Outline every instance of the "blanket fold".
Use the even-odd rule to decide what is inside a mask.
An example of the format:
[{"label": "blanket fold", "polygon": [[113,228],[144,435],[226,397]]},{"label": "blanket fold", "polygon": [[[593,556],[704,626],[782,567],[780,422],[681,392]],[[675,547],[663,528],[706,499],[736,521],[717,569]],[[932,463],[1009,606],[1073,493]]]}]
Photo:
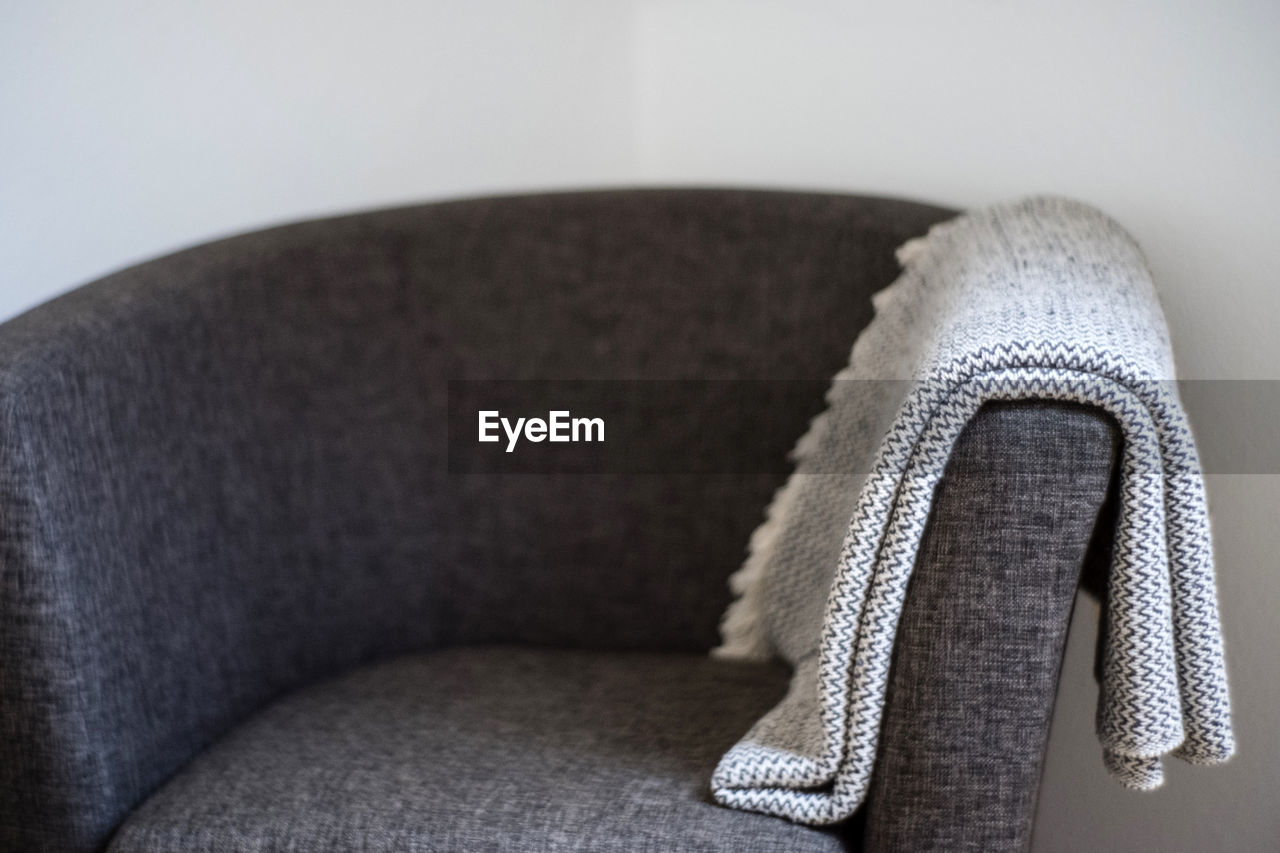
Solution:
[{"label": "blanket fold", "polygon": [[724,617],[721,656],[752,658],[779,656],[795,668],[790,690],[720,761],[711,783],[720,803],[821,826],[848,818],[865,797],[873,766],[897,623],[936,487],[956,439],[981,405],[994,400],[1055,399],[1099,407],[1112,415],[1124,435],[1097,726],[1107,768],[1126,786],[1149,789],[1162,783],[1161,756],[1171,753],[1193,763],[1223,762],[1234,751],[1203,483],[1195,445],[1179,401],[1165,322],[1141,250],[1113,220],[1089,206],[1057,197],[1035,197],[972,212],[940,225],[898,250],[903,275],[873,298],[877,313],[828,393],[828,407],[796,446],[796,471],[776,496],[732,585],[739,596]]}]

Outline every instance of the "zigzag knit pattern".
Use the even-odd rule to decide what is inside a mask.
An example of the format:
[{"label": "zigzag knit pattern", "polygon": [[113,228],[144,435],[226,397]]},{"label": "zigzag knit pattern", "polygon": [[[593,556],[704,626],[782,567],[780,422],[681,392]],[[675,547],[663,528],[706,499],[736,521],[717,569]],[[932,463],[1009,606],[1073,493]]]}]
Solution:
[{"label": "zigzag knit pattern", "polygon": [[874,297],[876,316],[854,345],[851,361],[828,392],[829,406],[796,447],[797,469],[773,501],[766,522],[753,534],[749,558],[731,582],[739,596],[725,616],[720,656],[780,657],[795,668],[790,690],[720,761],[711,784],[719,803],[821,826],[849,818],[865,797],[875,757],[896,628],[936,488],[956,439],[983,402],[1049,398],[1100,407],[1114,417],[1124,436],[1097,727],[1107,768],[1124,785],[1143,790],[1161,785],[1163,754],[1204,765],[1226,760],[1234,750],[1203,482],[1196,448],[1173,382],[1174,368],[1164,319],[1141,250],[1113,220],[1091,207],[1061,198],[1036,197],[973,212],[943,224],[898,251],[905,270],[897,281]]}]

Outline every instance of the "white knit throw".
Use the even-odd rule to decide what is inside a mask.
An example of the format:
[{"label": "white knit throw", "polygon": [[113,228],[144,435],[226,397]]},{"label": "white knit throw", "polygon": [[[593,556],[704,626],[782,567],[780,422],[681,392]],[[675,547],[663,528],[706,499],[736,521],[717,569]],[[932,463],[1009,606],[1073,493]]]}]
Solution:
[{"label": "white knit throw", "polygon": [[1098,722],[1106,766],[1124,785],[1146,790],[1162,783],[1160,757],[1168,752],[1193,763],[1223,762],[1234,751],[1206,507],[1198,455],[1173,383],[1174,369],[1165,323],[1141,251],[1113,219],[1083,204],[1053,197],[1036,197],[967,213],[900,248],[901,278],[873,298],[876,312],[828,394],[829,406],[796,447],[797,467],[752,538],[749,558],[731,582],[739,597],[725,615],[721,656],[780,657],[795,668],[789,693],[720,760],[711,784],[719,803],[817,825],[847,819],[863,800],[873,767],[896,627],[934,492],[954,443],[968,421],[986,401],[1040,398],[1094,405],[1113,416],[1124,436]]}]

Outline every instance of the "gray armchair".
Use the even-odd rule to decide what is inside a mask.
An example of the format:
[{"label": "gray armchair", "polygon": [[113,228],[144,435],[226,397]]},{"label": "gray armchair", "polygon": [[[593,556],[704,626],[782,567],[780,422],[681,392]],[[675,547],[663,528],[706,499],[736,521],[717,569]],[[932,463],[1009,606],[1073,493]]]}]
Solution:
[{"label": "gray armchair", "polygon": [[[902,200],[761,191],[647,190],[468,200],[307,222],[219,241],[119,272],[0,326],[0,849],[17,851],[620,850],[1013,850],[1027,846],[1072,596],[1108,491],[1119,439],[1108,418],[1091,410],[1046,402],[986,407],[965,431],[939,490],[900,627],[876,777],[859,819],[824,831],[714,805],[707,784],[716,760],[787,688],[783,667],[710,660],[731,574],[784,471],[779,466],[871,313],[870,294],[896,277],[893,248],[952,212]],[[739,472],[451,473],[447,435],[449,379],[817,379],[811,406],[731,413],[754,426]]]}]

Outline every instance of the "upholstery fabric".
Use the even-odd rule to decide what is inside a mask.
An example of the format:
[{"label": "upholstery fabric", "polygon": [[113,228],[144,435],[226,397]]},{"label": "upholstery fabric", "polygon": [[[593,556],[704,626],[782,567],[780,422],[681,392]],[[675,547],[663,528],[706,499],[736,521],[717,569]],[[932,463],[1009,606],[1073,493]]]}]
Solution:
[{"label": "upholstery fabric", "polygon": [[1082,564],[1088,565],[1090,537],[1109,542],[1109,519],[1102,513],[1120,454],[1119,434],[1109,417],[1099,410],[1042,400],[985,406],[961,434],[937,490],[903,608],[894,649],[878,753],[868,795],[865,844],[872,851],[966,851],[990,853],[1028,849],[1067,628]]},{"label": "upholstery fabric", "polygon": [[[680,190],[607,192],[459,201],[307,222],[218,241],[116,273],[0,326],[0,611],[0,850],[93,851],[124,813],[191,757],[273,696],[356,664],[419,649],[474,642],[523,642],[618,649],[707,650],[728,597],[724,584],[779,475],[449,476],[446,461],[447,380],[473,378],[823,378],[844,362],[850,337],[871,317],[870,294],[893,278],[893,248],[950,212],[907,202],[819,194]],[[809,411],[771,410],[742,470],[772,471],[822,400]]]},{"label": "upholstery fabric", "polygon": [[[131,817],[114,841],[112,851],[223,850],[611,850],[863,849],[861,820],[825,832],[712,806],[705,778],[721,752],[784,692],[788,674],[781,666],[713,661],[697,656],[489,648],[433,652],[366,669],[284,699],[197,758]],[[865,818],[867,851],[1017,851],[1027,847],[1067,622],[1081,564],[1114,467],[1119,442],[1110,420],[1095,410],[1039,402],[990,405],[965,429],[939,490],[901,626],[884,726],[884,745]]]},{"label": "upholstery fabric", "polygon": [[897,623],[936,489],[955,441],[982,404],[993,400],[1056,399],[1098,406],[1116,419],[1125,437],[1098,724],[1107,768],[1126,786],[1148,788],[1161,784],[1160,756],[1168,752],[1200,765],[1224,761],[1234,752],[1203,482],[1195,446],[1177,395],[1167,330],[1142,252],[1118,224],[1094,208],[1066,199],[1038,196],[974,211],[938,226],[900,251],[905,272],[875,298],[877,317],[857,339],[849,366],[831,387],[829,407],[802,442],[797,472],[776,499],[738,582],[746,589],[725,618],[726,652],[770,647],[797,668],[788,694],[718,764],[713,784],[719,802],[817,825],[848,818],[865,797],[874,762]]},{"label": "upholstery fabric", "polygon": [[202,754],[129,818],[110,846],[111,853],[230,853],[442,851],[510,851],[516,853],[723,851],[730,853],[845,850],[838,835],[768,818],[726,810],[712,803],[706,781],[719,755],[786,687],[785,667],[714,661],[695,654],[609,653],[489,647],[454,649],[397,659],[312,687],[273,705]]}]

